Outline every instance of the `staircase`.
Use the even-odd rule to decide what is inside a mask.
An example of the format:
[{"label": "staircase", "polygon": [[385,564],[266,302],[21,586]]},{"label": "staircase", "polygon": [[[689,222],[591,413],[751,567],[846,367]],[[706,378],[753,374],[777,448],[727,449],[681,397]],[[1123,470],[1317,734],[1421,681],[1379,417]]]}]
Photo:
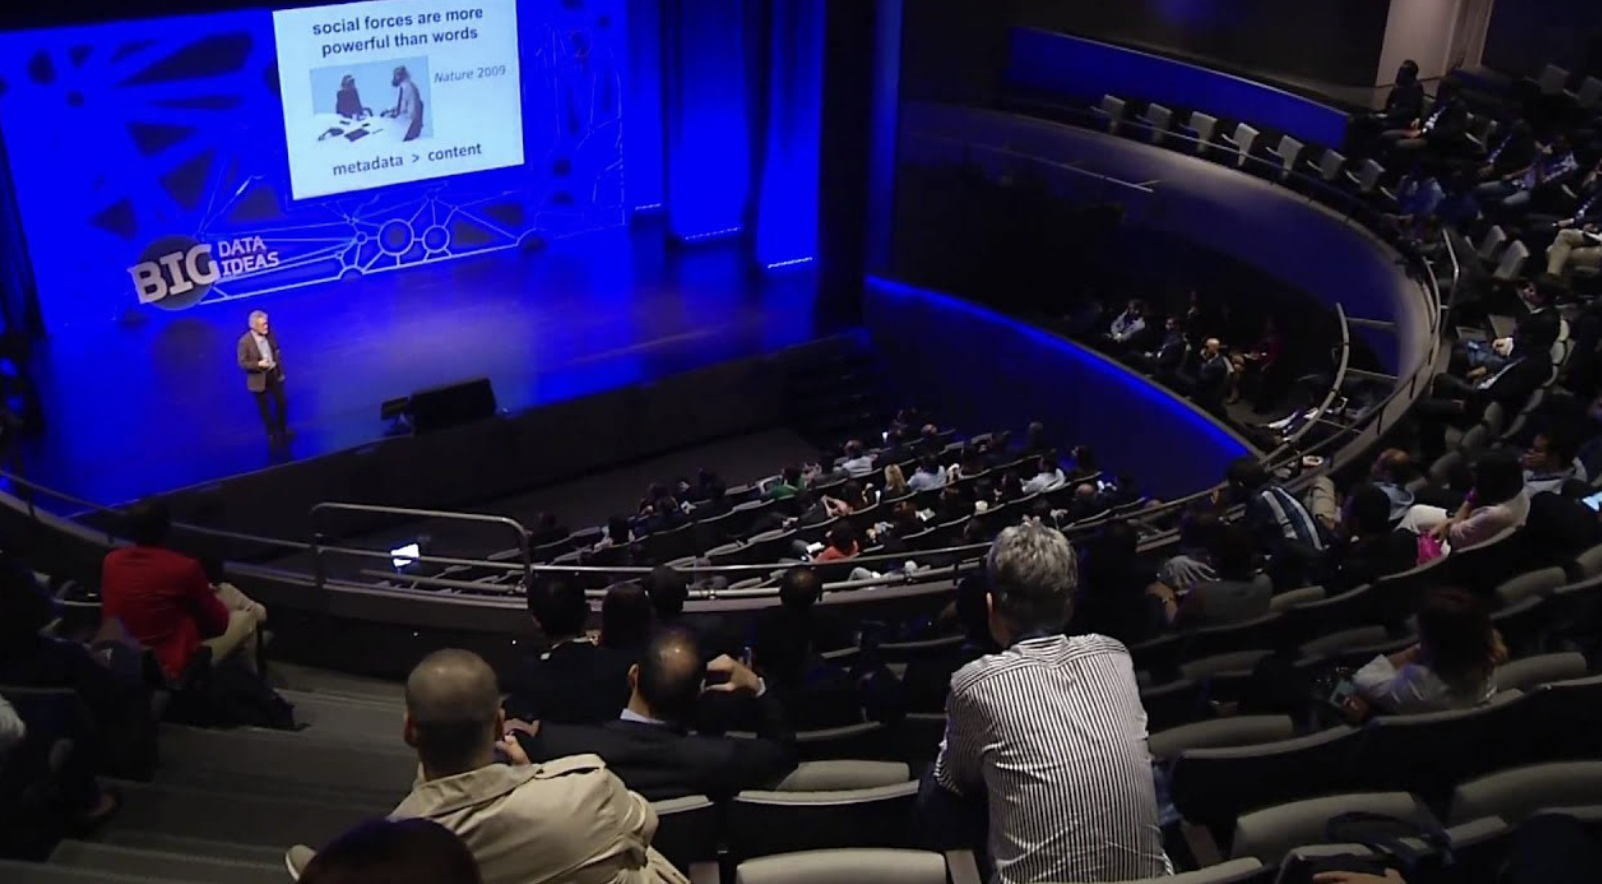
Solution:
[{"label": "staircase", "polygon": [[274,672],[295,687],[281,690],[307,728],[298,732],[245,729],[221,731],[162,725],[162,767],[152,783],[113,783],[123,794],[123,808],[104,828],[87,840],[60,841],[45,864],[0,860],[0,880],[15,884],[282,884],[289,880],[284,861],[285,849],[300,842],[319,847],[363,818],[387,815],[406,795],[416,775],[416,757],[401,740],[404,707],[400,685],[280,665]]}]

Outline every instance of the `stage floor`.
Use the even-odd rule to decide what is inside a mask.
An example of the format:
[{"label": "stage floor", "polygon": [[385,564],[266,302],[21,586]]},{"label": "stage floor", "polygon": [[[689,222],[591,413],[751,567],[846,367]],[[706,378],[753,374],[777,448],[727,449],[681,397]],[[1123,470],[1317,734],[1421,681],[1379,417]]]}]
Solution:
[{"label": "stage floor", "polygon": [[436,385],[488,375],[503,409],[518,411],[784,348],[836,330],[818,315],[812,264],[762,275],[749,271],[737,245],[725,242],[669,251],[655,223],[561,240],[539,253],[501,253],[165,314],[141,313],[138,323],[74,329],[40,345],[30,366],[49,423],[45,434],[25,446],[25,474],[45,486],[107,505],[268,467],[282,459],[269,451],[261,421],[233,355],[250,310],[265,309],[281,342],[294,440],[287,457],[303,459],[381,439],[380,402]]}]

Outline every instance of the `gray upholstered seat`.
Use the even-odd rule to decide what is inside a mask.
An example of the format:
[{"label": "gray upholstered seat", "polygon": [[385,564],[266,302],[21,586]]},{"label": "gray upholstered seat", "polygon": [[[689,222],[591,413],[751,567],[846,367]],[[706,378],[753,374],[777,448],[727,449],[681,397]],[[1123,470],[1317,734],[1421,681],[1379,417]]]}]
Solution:
[{"label": "gray upholstered seat", "polygon": [[1423,803],[1407,792],[1377,792],[1339,795],[1316,798],[1259,810],[1242,816],[1237,820],[1231,853],[1232,857],[1253,857],[1269,865],[1276,864],[1291,850],[1300,846],[1319,843],[1325,839],[1326,824],[1332,818],[1343,813],[1368,812],[1430,825],[1438,824]]},{"label": "gray upholstered seat", "polygon": [[879,787],[904,783],[912,779],[908,765],[899,762],[852,760],[823,760],[803,762],[777,786],[776,792],[803,792],[836,791]]},{"label": "gray upholstered seat", "polygon": [[1602,761],[1574,761],[1525,766],[1492,774],[1460,784],[1452,795],[1449,817],[1455,823],[1494,815],[1514,824],[1545,808],[1602,804]]},{"label": "gray upholstered seat", "polygon": [[943,855],[936,852],[894,849],[827,849],[770,856],[739,863],[735,877],[736,884],[946,884],[946,863]]}]

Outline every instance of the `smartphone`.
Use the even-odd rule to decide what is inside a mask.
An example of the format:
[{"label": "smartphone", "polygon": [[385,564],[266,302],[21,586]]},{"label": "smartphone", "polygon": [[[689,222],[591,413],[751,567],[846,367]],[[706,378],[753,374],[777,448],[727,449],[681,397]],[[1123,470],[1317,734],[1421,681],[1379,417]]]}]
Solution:
[{"label": "smartphone", "polygon": [[1588,508],[1594,512],[1602,512],[1602,491],[1586,497],[1582,501]]},{"label": "smartphone", "polygon": [[1336,707],[1343,707],[1347,701],[1356,693],[1355,683],[1350,679],[1341,679],[1334,687],[1329,697],[1329,702]]}]

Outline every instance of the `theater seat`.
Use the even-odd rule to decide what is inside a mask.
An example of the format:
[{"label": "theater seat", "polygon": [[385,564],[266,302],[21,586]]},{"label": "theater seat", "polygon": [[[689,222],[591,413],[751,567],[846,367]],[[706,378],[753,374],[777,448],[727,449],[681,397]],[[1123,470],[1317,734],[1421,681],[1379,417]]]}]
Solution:
[{"label": "theater seat", "polygon": [[1366,812],[1408,821],[1431,827],[1440,825],[1425,805],[1412,795],[1404,792],[1342,794],[1271,807],[1241,816],[1237,821],[1230,857],[1253,857],[1268,865],[1278,864],[1293,848],[1327,842],[1326,827],[1330,819],[1344,813]]},{"label": "theater seat", "polygon": [[1523,694],[1515,690],[1498,692],[1491,703],[1473,709],[1409,715],[1379,716],[1365,727],[1353,764],[1361,785],[1376,788],[1405,789],[1417,794],[1436,807],[1444,804],[1456,783],[1498,768],[1517,758],[1516,749],[1527,737],[1521,722]]},{"label": "theater seat", "polygon": [[1174,762],[1172,772],[1172,795],[1175,806],[1188,821],[1209,827],[1220,843],[1227,843],[1232,824],[1240,814],[1294,800],[1349,790],[1352,785],[1346,773],[1360,737],[1360,731],[1341,725],[1312,735],[1287,740],[1229,748],[1201,749],[1180,752]]},{"label": "theater seat", "polygon": [[729,853],[736,860],[814,849],[853,847],[905,847],[911,843],[913,832],[913,809],[920,784],[911,781],[901,784],[865,789],[802,793],[793,792],[749,791],[738,794],[728,806],[726,833]]},{"label": "theater seat", "polygon": [[1499,689],[1506,690],[1514,689],[1528,692],[1543,684],[1583,678],[1588,674],[1586,658],[1581,653],[1570,652],[1527,657],[1512,661],[1496,669],[1495,681]]},{"label": "theater seat", "polygon": [[1495,815],[1515,825],[1543,808],[1602,804],[1602,761],[1575,761],[1532,765],[1494,773],[1459,785],[1452,794],[1449,819],[1455,823]]},{"label": "theater seat", "polygon": [[912,779],[908,765],[900,762],[849,760],[824,760],[803,762],[777,785],[776,792],[808,792],[850,790],[892,785],[906,782]]},{"label": "theater seat", "polygon": [[946,884],[946,861],[943,855],[937,852],[895,849],[830,849],[807,851],[767,857],[740,863],[735,872],[735,884]]},{"label": "theater seat", "polygon": [[1294,736],[1294,724],[1288,716],[1276,715],[1246,715],[1193,723],[1150,734],[1148,742],[1149,750],[1154,759],[1161,761],[1170,759],[1186,751],[1260,744],[1289,739]]},{"label": "theater seat", "polygon": [[719,877],[718,854],[721,835],[721,821],[718,807],[705,796],[698,795],[652,803],[658,818],[658,830],[650,843],[677,868],[686,872],[695,884],[717,884]]}]

